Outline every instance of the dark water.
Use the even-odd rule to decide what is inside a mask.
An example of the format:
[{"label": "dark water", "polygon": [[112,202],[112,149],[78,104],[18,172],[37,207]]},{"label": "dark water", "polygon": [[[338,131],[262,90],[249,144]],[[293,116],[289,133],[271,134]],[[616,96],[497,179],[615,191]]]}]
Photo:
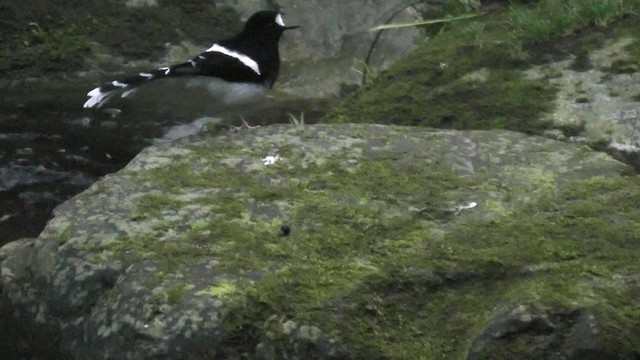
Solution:
[{"label": "dark water", "polygon": [[[119,170],[155,138],[160,137],[171,126],[198,116],[197,111],[189,111],[193,106],[182,107],[174,101],[146,101],[142,99],[129,103],[114,104],[122,108],[122,112],[115,118],[111,112],[82,110],[82,105],[86,98],[84,94],[96,84],[91,83],[83,84],[62,82],[53,85],[44,83],[22,84],[14,87],[0,88],[0,246],[23,237],[35,237],[40,233],[52,215],[52,210],[62,202],[82,191],[106,174]],[[21,334],[14,332],[3,319],[0,312],[0,359],[42,359],[32,355]]]},{"label": "dark water", "polygon": [[81,109],[83,97],[76,92],[66,92],[61,88],[51,92],[36,86],[23,86],[0,91],[0,193],[0,245],[22,237],[35,236],[41,231],[55,206],[85,189],[102,176],[121,168],[145,146],[147,132],[152,136],[158,133],[144,123],[123,123],[124,119],[111,119],[110,114],[86,112]]},{"label": "dark water", "polygon": [[[66,84],[25,84],[9,88],[0,88],[0,245],[24,237],[34,237],[40,233],[57,205],[87,188],[102,176],[120,169],[145,147],[164,135],[173,126],[189,123],[198,117],[220,115],[220,110],[208,107],[208,93],[196,90],[188,92],[176,84],[163,84],[145,89],[145,95],[110,104],[122,110],[117,116],[107,111],[93,111],[82,109],[86,91],[96,84],[76,82]],[[305,112],[305,121],[310,123],[322,116],[327,106],[327,100],[287,100],[277,102],[266,100],[244,115],[253,125],[290,121],[287,113],[298,114]]]}]

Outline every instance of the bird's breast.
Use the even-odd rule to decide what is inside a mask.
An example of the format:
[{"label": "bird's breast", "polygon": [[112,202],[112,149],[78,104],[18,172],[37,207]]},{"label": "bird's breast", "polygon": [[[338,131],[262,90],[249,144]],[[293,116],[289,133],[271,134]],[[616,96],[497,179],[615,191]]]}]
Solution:
[{"label": "bird's breast", "polygon": [[237,105],[251,102],[256,100],[264,95],[268,88],[262,84],[256,83],[238,83],[226,81],[218,78],[200,76],[189,80],[188,86],[197,86],[206,88],[211,95],[218,101],[226,105]]}]

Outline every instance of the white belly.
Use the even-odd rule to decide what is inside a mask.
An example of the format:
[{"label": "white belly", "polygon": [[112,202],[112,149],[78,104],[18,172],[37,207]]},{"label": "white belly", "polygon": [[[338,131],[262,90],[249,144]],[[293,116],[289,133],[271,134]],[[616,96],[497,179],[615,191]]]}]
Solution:
[{"label": "white belly", "polygon": [[219,101],[227,105],[237,105],[251,102],[263,97],[267,90],[264,86],[257,84],[232,83],[213,77],[198,76],[188,80],[187,86],[197,86],[206,88],[216,100],[213,101]]}]

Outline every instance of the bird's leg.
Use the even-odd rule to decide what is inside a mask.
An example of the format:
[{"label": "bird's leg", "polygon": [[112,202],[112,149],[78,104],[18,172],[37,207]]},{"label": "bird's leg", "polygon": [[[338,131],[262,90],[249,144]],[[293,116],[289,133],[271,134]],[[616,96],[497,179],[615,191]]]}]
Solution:
[{"label": "bird's leg", "polygon": [[241,121],[241,125],[236,127],[237,126],[231,126],[232,131],[237,132],[243,129],[251,129],[255,128],[260,127],[260,125],[250,126],[239,111],[234,107],[234,109]]}]

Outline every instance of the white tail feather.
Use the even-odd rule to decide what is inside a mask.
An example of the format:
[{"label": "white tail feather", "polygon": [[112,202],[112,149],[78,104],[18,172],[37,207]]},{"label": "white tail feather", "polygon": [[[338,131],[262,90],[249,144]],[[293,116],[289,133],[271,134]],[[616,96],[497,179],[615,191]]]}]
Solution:
[{"label": "white tail feather", "polygon": [[90,98],[84,103],[83,108],[87,108],[100,107],[107,99],[113,95],[111,91],[103,92],[100,90],[100,86],[86,93]]},{"label": "white tail feather", "polygon": [[122,98],[126,98],[128,96],[132,94],[138,90],[137,88],[132,88],[134,89],[130,89],[123,92],[121,96]]}]

